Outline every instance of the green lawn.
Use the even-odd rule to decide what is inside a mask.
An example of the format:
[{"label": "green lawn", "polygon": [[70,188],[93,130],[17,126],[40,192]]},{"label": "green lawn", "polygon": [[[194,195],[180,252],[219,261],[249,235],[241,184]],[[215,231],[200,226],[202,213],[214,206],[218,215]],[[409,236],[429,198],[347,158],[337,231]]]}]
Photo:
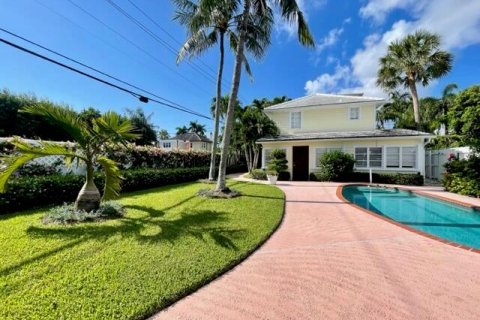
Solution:
[{"label": "green lawn", "polygon": [[273,186],[232,182],[233,189],[242,192],[243,196],[231,199],[209,199],[196,197],[195,193],[206,185],[191,183],[164,187],[125,195],[120,201],[127,207],[127,214],[123,219],[67,226],[45,226],[39,221],[45,211],[40,210],[4,215],[0,215],[0,319],[133,319],[142,318],[157,311],[208,281],[244,257],[268,236],[280,222],[283,212],[283,193]]}]

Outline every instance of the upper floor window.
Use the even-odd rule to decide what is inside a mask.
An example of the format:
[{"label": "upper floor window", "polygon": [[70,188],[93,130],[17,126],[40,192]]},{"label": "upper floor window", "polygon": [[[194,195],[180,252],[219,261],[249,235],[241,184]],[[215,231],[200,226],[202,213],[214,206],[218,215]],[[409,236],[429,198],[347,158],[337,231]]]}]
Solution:
[{"label": "upper floor window", "polygon": [[356,120],[360,119],[360,107],[350,107],[349,110],[349,119],[352,120]]},{"label": "upper floor window", "polygon": [[163,142],[163,148],[171,148],[171,142]]},{"label": "upper floor window", "polygon": [[290,128],[293,129],[297,129],[301,128],[301,112],[291,112],[290,115]]}]

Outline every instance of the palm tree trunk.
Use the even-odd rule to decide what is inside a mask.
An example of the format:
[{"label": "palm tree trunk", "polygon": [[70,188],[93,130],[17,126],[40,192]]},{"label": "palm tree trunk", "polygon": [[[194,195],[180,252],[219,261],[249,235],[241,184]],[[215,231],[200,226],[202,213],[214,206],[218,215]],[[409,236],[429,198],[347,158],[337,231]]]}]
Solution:
[{"label": "palm tree trunk", "polygon": [[221,85],[223,72],[224,62],[224,34],[223,30],[220,34],[219,45],[220,52],[218,72],[217,76],[216,93],[216,102],[214,114],[214,122],[213,143],[212,147],[210,164],[209,175],[209,180],[213,181],[215,178],[215,173],[216,155],[217,157],[216,150],[218,139],[219,123],[221,104]]},{"label": "palm tree trunk", "polygon": [[228,191],[226,184],[226,167],[231,134],[233,126],[234,107],[237,100],[238,93],[240,84],[241,72],[244,54],[244,46],[249,12],[251,3],[250,0],[244,0],[244,7],[242,15],[242,24],[240,30],[239,38],[236,50],[236,55],[233,76],[231,92],[227,111],[225,128],[223,134],[222,148],[219,169],[219,173],[217,182],[216,191]]},{"label": "palm tree trunk", "polygon": [[415,80],[413,79],[409,81],[409,85],[410,93],[412,98],[414,113],[414,119],[418,130],[421,128],[420,119],[419,103],[417,90],[416,87]]},{"label": "palm tree trunk", "polygon": [[93,179],[94,175],[94,171],[93,164],[90,162],[87,163],[86,181],[79,193],[75,202],[75,210],[82,210],[87,212],[98,209],[100,202],[101,197],[98,189],[95,184]]}]

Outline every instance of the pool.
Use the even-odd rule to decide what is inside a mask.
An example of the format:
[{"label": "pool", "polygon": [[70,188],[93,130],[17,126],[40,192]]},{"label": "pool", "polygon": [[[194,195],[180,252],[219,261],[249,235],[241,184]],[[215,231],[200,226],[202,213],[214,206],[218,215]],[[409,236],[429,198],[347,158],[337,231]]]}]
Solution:
[{"label": "pool", "polygon": [[373,187],[352,185],[343,187],[342,194],[345,199],[359,206],[410,227],[441,238],[464,245],[478,249],[480,249],[480,211],[474,209],[416,194],[409,191],[405,191],[392,188]]}]

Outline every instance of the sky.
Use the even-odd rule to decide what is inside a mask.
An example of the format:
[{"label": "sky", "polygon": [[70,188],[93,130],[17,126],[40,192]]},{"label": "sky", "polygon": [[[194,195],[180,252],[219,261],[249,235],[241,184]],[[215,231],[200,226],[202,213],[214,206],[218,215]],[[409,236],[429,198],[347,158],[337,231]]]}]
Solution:
[{"label": "sky", "polygon": [[[387,96],[375,84],[379,58],[385,54],[389,43],[419,29],[424,29],[441,35],[442,48],[454,54],[453,69],[449,74],[419,91],[422,96],[439,96],[446,85],[453,82],[461,89],[480,82],[480,0],[364,0],[356,1],[324,0],[297,0],[305,15],[316,42],[316,49],[302,47],[297,40],[295,26],[284,22],[277,16],[271,44],[262,60],[249,59],[253,74],[253,81],[243,75],[238,99],[245,105],[256,99],[284,96],[295,98],[319,92],[328,93],[362,92],[368,96]],[[215,94],[215,78],[218,65],[218,48],[214,47],[199,58],[176,63],[176,53],[186,38],[186,31],[173,18],[175,9],[170,0],[110,0],[147,27],[147,31],[143,30],[119,12],[106,0],[0,0],[0,27],[68,56],[187,108],[208,116],[212,98]],[[103,111],[112,110],[122,113],[127,109],[143,108],[158,129],[165,129],[173,135],[176,127],[186,125],[194,119],[205,125],[209,134],[212,130],[212,121],[153,103],[144,104],[131,95],[79,75],[0,43],[0,89],[5,88],[15,93],[28,93],[57,102],[65,103],[77,110],[94,107]],[[73,64],[0,31],[0,37],[73,66]],[[233,53],[227,49],[223,90],[226,94],[230,89],[233,65]],[[143,10],[153,21],[144,16],[134,5]]]}]

